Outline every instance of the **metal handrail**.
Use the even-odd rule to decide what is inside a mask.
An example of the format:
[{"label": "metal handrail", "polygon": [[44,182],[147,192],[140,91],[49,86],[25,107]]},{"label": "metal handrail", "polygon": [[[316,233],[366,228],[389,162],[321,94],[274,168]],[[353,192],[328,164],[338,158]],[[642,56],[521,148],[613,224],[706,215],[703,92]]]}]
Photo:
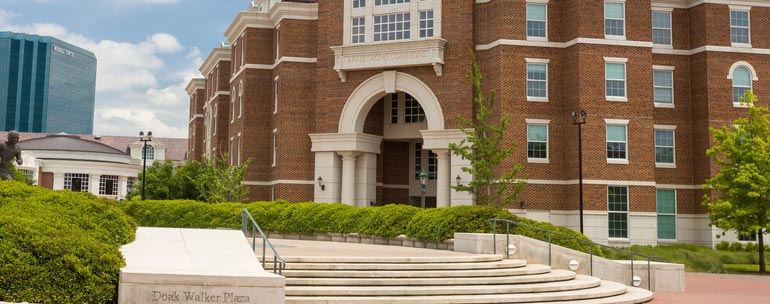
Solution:
[{"label": "metal handrail", "polygon": [[508,249],[510,245],[509,230],[510,232],[510,224],[522,226],[547,233],[548,237],[548,258],[549,267],[552,263],[552,235],[555,235],[576,240],[580,242],[589,244],[589,275],[593,276],[593,250],[594,246],[615,250],[631,255],[631,286],[633,286],[634,272],[634,256],[638,256],[647,259],[647,272],[648,290],[652,290],[651,283],[651,260],[659,260],[662,258],[655,256],[650,256],[622,249],[600,244],[594,242],[569,235],[521,223],[506,219],[493,218],[487,221],[493,224],[493,250],[496,255],[496,226],[498,222],[505,222],[506,240],[506,258],[510,258],[510,253]]},{"label": "metal handrail", "polygon": [[[242,225],[241,229],[245,236],[248,237],[251,231],[252,243],[252,250],[256,250],[256,232],[259,232],[262,239],[262,267],[265,268],[266,264],[266,247],[269,246],[273,253],[273,269],[274,273],[281,275],[286,265],[286,261],[280,257],[278,253],[263,232],[260,227],[247,209],[243,208],[241,212],[242,218]],[[248,228],[255,227],[254,231]],[[249,225],[249,220],[252,225]]]}]

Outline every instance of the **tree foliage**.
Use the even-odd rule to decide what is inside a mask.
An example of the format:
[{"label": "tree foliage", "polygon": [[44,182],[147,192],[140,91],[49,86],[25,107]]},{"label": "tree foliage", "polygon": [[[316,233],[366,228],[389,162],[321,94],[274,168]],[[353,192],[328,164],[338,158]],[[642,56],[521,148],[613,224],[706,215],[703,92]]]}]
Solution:
[{"label": "tree foliage", "polygon": [[[248,193],[247,188],[242,185],[243,175],[248,165],[249,161],[239,166],[233,166],[225,161],[226,156],[221,158],[205,159],[201,162],[193,161],[187,161],[184,165],[177,167],[169,160],[162,162],[156,161],[147,169],[145,194],[147,199],[160,200],[186,199],[199,200],[212,203],[225,201],[234,202],[243,201]],[[142,173],[139,173],[139,182],[131,192],[131,197],[142,194]]]},{"label": "tree foliage", "polygon": [[718,129],[712,128],[711,132],[714,137],[714,146],[707,150],[706,154],[710,157],[721,167],[719,172],[704,184],[704,189],[713,191],[704,196],[703,204],[709,208],[709,216],[711,224],[726,231],[731,230],[745,236],[758,232],[760,272],[765,273],[764,245],[763,232],[770,227],[770,111],[767,107],[757,106],[757,97],[749,91],[743,98],[748,106],[748,117],[737,119],[732,126],[724,126]]},{"label": "tree foliage", "polygon": [[492,90],[488,99],[484,94],[481,86],[483,78],[475,53],[472,53],[472,69],[467,76],[477,94],[474,100],[476,114],[473,119],[458,117],[460,124],[459,128],[467,137],[458,143],[451,143],[449,147],[452,153],[470,161],[470,167],[463,167],[462,171],[472,174],[473,180],[465,185],[452,186],[458,191],[467,191],[476,197],[477,201],[480,205],[503,207],[513,202],[518,194],[526,184],[525,179],[516,179],[523,167],[521,164],[515,164],[509,170],[505,170],[499,165],[513,153],[516,145],[513,141],[509,143],[504,141],[504,135],[511,123],[511,117],[502,112],[499,116],[499,123],[492,120],[496,97],[496,92]]},{"label": "tree foliage", "polygon": [[15,168],[15,166],[13,162],[11,162],[10,165],[10,170],[12,173],[15,181],[23,182],[27,184],[28,185],[34,185],[36,182],[36,180],[26,177],[22,171]]}]

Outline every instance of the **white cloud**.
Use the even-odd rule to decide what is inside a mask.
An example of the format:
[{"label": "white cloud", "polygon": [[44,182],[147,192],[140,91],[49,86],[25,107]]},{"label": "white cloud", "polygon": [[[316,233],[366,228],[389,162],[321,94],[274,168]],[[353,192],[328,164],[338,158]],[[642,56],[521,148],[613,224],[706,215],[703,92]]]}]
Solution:
[{"label": "white cloud", "polygon": [[[160,137],[186,137],[188,116],[187,96],[184,88],[191,78],[200,76],[196,69],[202,62],[200,50],[193,48],[186,55],[188,65],[170,69],[163,58],[167,56],[176,56],[186,48],[170,33],[156,33],[149,35],[146,40],[137,42],[123,42],[107,40],[96,41],[79,34],[70,32],[63,26],[51,23],[13,24],[18,15],[0,9],[0,28],[9,31],[52,36],[93,52],[97,58],[96,110],[94,132],[101,135],[134,135],[141,129],[150,129]],[[153,1],[157,2],[176,2],[174,1]]]}]

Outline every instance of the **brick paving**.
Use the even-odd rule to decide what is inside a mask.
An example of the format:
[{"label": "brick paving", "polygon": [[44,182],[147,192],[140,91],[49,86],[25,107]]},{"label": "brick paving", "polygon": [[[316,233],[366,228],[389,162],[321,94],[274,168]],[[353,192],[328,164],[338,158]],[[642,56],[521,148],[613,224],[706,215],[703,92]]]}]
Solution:
[{"label": "brick paving", "polygon": [[700,273],[686,273],[686,289],[684,293],[655,293],[653,301],[648,302],[652,304],[688,304],[733,303],[738,304],[770,303],[770,276],[747,275],[710,274]]}]

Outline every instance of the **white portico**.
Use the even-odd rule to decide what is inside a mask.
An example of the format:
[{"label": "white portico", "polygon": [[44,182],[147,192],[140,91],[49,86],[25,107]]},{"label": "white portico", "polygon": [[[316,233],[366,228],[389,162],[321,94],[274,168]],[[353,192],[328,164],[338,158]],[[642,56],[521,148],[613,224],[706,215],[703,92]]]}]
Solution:
[{"label": "white portico", "polygon": [[[312,142],[312,150],[315,154],[315,176],[321,180],[315,185],[314,198],[315,202],[339,202],[358,207],[365,207],[377,201],[377,187],[383,186],[377,179],[378,155],[382,153],[381,147],[384,140],[405,140],[410,139],[420,141],[421,148],[432,151],[436,161],[431,163],[431,168],[435,168],[435,182],[431,184],[431,193],[435,193],[436,207],[446,207],[457,205],[472,204],[471,196],[466,193],[452,191],[451,185],[459,175],[462,184],[469,181],[470,177],[459,169],[468,164],[460,158],[452,155],[447,146],[452,142],[458,142],[464,137],[463,133],[456,129],[445,130],[443,112],[436,96],[426,84],[412,75],[395,71],[385,71],[366,80],[351,94],[343,109],[339,124],[338,133],[310,134]],[[419,102],[425,122],[414,124],[409,128],[386,122],[381,136],[363,133],[367,117],[375,104],[389,94],[402,94],[390,96],[407,96]],[[393,97],[393,112],[397,113],[397,100]]]}]

